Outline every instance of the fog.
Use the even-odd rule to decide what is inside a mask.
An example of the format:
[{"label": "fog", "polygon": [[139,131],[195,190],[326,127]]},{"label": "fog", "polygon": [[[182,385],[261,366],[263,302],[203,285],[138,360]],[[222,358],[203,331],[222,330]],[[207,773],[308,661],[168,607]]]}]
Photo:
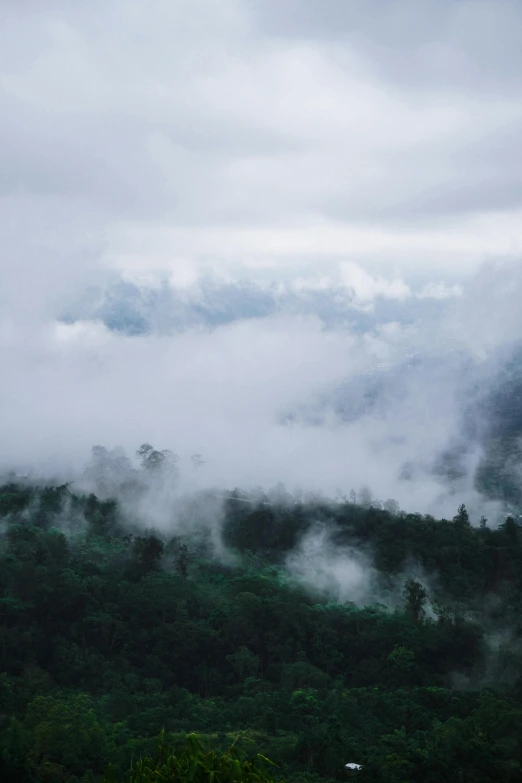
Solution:
[{"label": "fog", "polygon": [[[488,512],[488,503],[474,488],[474,474],[481,455],[481,439],[463,427],[477,381],[481,394],[494,387],[501,368],[510,359],[520,319],[517,305],[522,287],[520,268],[510,262],[484,266],[456,297],[440,301],[440,310],[414,322],[379,322],[378,301],[373,302],[374,325],[361,330],[357,325],[359,303],[351,291],[346,295],[346,323],[326,325],[318,315],[274,312],[264,317],[241,317],[216,327],[201,323],[181,331],[135,335],[109,329],[100,319],[64,322],[36,313],[34,322],[21,318],[13,307],[10,328],[4,328],[2,340],[3,380],[0,392],[3,425],[2,468],[79,478],[94,444],[122,448],[130,458],[143,441],[180,455],[176,493],[208,488],[270,488],[281,482],[291,491],[320,492],[332,498],[369,485],[376,499],[395,498],[403,509],[451,516],[460,502],[468,503],[473,517]],[[435,466],[446,450],[459,451],[459,475],[450,481]],[[487,307],[484,281],[495,296],[495,306]],[[204,463],[195,469],[190,457],[201,453]],[[184,289],[184,298],[198,295]],[[338,297],[337,287],[327,295]]]},{"label": "fog", "polygon": [[[86,7],[54,0],[43,11],[39,2],[5,3],[0,38],[1,183],[0,344],[0,462],[3,471],[81,481],[93,444],[122,449],[130,459],[143,441],[180,455],[174,494],[284,485],[289,492],[320,492],[332,498],[369,486],[376,500],[394,499],[405,509],[451,516],[460,502],[468,504],[473,521],[505,512],[505,499],[490,492],[487,499],[475,480],[490,438],[488,394],[513,371],[511,359],[520,335],[520,84],[510,69],[520,60],[520,10],[514,3],[442,3],[436,22],[428,3],[370,2],[363,11],[351,3],[305,4],[296,19],[292,3],[214,2],[109,2]],[[512,455],[509,480],[515,480],[520,462]],[[202,454],[205,463],[194,471],[193,453]]]}]

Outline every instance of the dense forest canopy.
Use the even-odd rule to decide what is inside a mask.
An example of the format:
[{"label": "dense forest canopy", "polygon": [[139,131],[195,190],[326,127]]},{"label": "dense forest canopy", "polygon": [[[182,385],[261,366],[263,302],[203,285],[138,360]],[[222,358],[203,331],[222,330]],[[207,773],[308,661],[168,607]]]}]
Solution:
[{"label": "dense forest canopy", "polygon": [[353,779],[383,783],[522,781],[522,10],[521,0],[102,0],[0,0],[0,783],[328,783]]},{"label": "dense forest canopy", "polygon": [[[47,486],[23,482],[5,484],[0,491],[0,703],[2,779],[21,781],[96,781],[107,775],[122,781],[136,759],[154,760],[159,733],[175,748],[193,731],[218,756],[233,744],[245,765],[259,752],[276,763],[269,775],[291,781],[342,778],[348,761],[362,765],[361,781],[520,780],[522,765],[522,625],[522,532],[512,517],[493,530],[485,519],[473,527],[463,504],[449,521],[400,511],[391,501],[387,508],[357,503],[355,495],[340,502],[297,501],[281,491],[278,501],[233,490],[220,499],[221,516],[213,528],[199,515],[205,504],[194,504],[181,535],[144,528],[121,502],[75,491],[73,485]],[[136,485],[125,488],[139,496],[139,476],[175,476],[178,467],[173,454],[144,445]],[[343,574],[360,572],[372,574],[362,591],[356,577],[343,583]]]}]

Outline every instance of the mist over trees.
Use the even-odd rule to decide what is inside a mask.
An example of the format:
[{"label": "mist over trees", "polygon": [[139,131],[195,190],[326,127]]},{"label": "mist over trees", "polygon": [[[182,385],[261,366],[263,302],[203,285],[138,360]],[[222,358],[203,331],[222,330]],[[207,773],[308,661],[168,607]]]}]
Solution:
[{"label": "mist over trees", "polygon": [[519,783],[522,779],[522,80],[522,1],[262,0],[0,0],[0,783],[334,783],[355,779],[385,783]]},{"label": "mist over trees", "polygon": [[272,495],[237,491],[221,492],[220,515],[203,517],[203,505],[186,506],[184,528],[172,516],[170,532],[144,528],[126,504],[125,493],[158,489],[158,470],[168,486],[177,477],[178,461],[148,443],[138,449],[141,466],[135,467],[119,451],[95,447],[87,473],[97,481],[104,465],[121,501],[80,493],[72,486],[33,485],[30,481],[6,484],[0,490],[0,766],[4,780],[49,781],[137,780],[138,761],[144,777],[179,767],[188,752],[184,737],[195,731],[204,750],[193,750],[228,768],[228,748],[235,746],[242,769],[253,772],[257,753],[276,763],[265,773],[275,780],[342,779],[344,764],[354,761],[362,766],[361,779],[384,781],[452,779],[458,773],[478,781],[519,780],[522,767],[521,602],[522,544],[515,520],[509,517],[496,530],[484,518],[479,525],[471,526],[467,509],[462,503],[451,520],[402,512],[392,503],[374,505],[366,495],[337,500],[297,499],[280,489]]}]

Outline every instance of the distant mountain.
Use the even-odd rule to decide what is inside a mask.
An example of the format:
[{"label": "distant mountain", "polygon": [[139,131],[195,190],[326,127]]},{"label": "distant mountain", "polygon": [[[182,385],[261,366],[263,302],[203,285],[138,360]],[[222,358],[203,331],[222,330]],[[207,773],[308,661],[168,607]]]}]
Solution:
[{"label": "distant mountain", "polygon": [[[410,404],[436,410],[442,404],[458,408],[457,423],[443,452],[427,454],[424,468],[448,483],[461,479],[469,469],[469,455],[480,449],[483,455],[476,470],[475,485],[487,498],[522,507],[522,346],[518,342],[505,347],[488,360],[478,361],[457,345],[443,344],[436,324],[442,322],[451,303],[445,299],[417,297],[413,294],[403,299],[377,298],[371,302],[362,303],[350,287],[333,283],[315,285],[306,280],[264,285],[249,281],[230,282],[209,276],[186,288],[177,288],[164,281],[155,286],[116,280],[104,288],[91,288],[61,316],[67,322],[98,320],[112,331],[131,337],[148,334],[173,334],[196,328],[213,329],[247,319],[263,319],[275,316],[315,317],[328,329],[348,329],[357,334],[379,335],[379,328],[390,323],[419,328],[418,347],[404,346],[402,359],[399,348],[393,361],[376,363],[370,371],[351,377],[312,400],[307,400],[305,389],[302,403],[280,413],[282,425],[298,421],[319,427],[333,417],[341,426],[367,416],[385,421],[395,416],[408,427]],[[408,465],[397,465],[397,474],[406,479],[412,472]]]},{"label": "distant mountain", "polygon": [[296,315],[317,317],[328,327],[348,326],[353,330],[366,332],[377,325],[394,321],[405,324],[440,315],[447,306],[447,300],[409,298],[405,300],[377,298],[372,302],[361,303],[351,288],[333,283],[325,287],[301,286],[295,283],[262,285],[249,281],[228,282],[210,277],[204,277],[188,288],[175,288],[165,281],[157,286],[141,286],[121,280],[116,280],[103,289],[91,288],[61,316],[61,320],[71,323],[82,320],[100,320],[111,330],[132,336],[149,333],[169,334],[200,326],[214,328],[240,320],[265,318],[276,314],[288,316]]}]

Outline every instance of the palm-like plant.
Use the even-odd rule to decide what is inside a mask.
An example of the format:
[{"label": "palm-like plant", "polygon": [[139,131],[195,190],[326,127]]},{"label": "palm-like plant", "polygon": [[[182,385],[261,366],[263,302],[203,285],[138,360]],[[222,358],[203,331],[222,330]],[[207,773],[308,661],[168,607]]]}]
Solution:
[{"label": "palm-like plant", "polygon": [[267,767],[274,764],[259,753],[252,759],[242,759],[233,744],[226,752],[205,749],[195,734],[191,734],[180,748],[175,749],[165,741],[164,733],[161,732],[156,755],[145,757],[134,763],[128,773],[122,779],[114,768],[109,768],[104,778],[104,783],[186,783],[272,783],[272,779],[268,772]]}]

